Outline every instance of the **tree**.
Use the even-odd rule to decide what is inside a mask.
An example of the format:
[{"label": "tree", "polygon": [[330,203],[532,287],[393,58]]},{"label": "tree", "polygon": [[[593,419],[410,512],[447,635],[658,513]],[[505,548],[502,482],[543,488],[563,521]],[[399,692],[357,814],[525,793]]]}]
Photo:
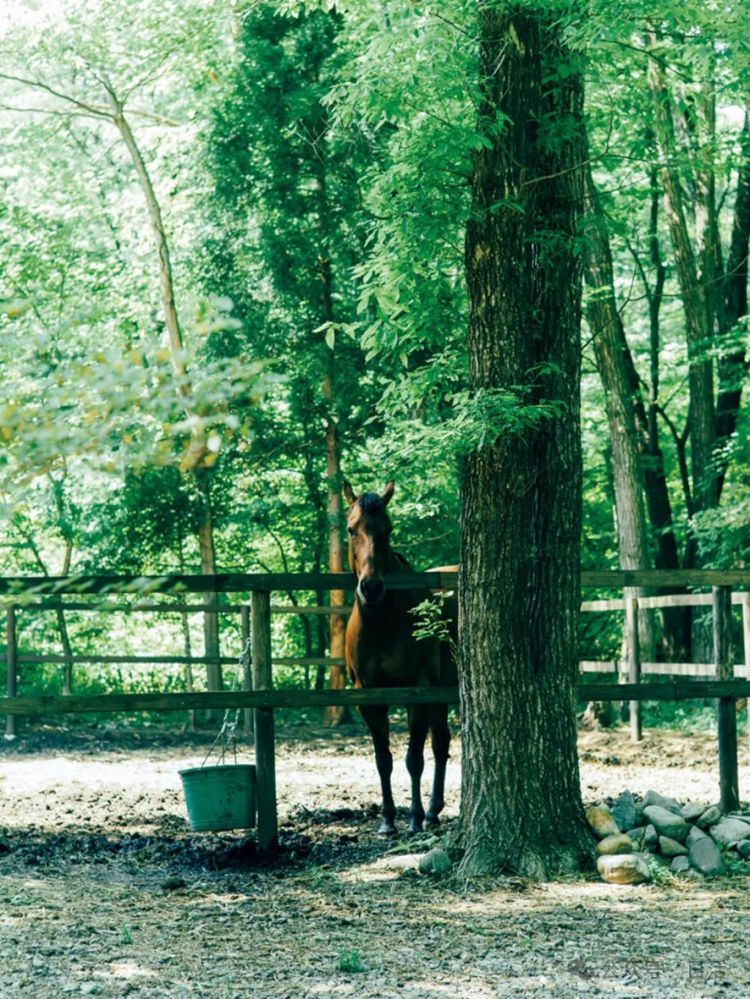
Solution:
[{"label": "tree", "polygon": [[[588,313],[597,365],[605,391],[610,432],[621,564],[651,547],[657,569],[715,563],[716,515],[726,469],[737,449],[736,427],[745,372],[744,315],[746,311],[747,205],[747,133],[734,125],[747,91],[747,74],[734,39],[738,24],[713,9],[691,4],[659,11],[658,20],[649,4],[625,8],[604,2],[595,5],[596,18],[608,22],[592,51],[593,99],[588,102],[589,124],[598,131],[597,180],[589,179],[590,228],[587,243],[589,294]],[[690,608],[663,611],[663,643],[668,658],[689,659],[693,642]],[[636,511],[641,491],[649,517],[648,536],[635,543],[645,526]],[[641,33],[643,22],[658,24],[650,33]],[[602,43],[616,58],[602,60]],[[631,293],[634,280],[642,289],[642,298]],[[703,658],[709,654],[698,645],[692,650]],[[725,251],[721,235],[732,229]]]},{"label": "tree", "polygon": [[471,215],[467,226],[465,255],[469,301],[468,345],[471,387],[476,396],[505,394],[514,420],[493,441],[467,455],[462,475],[461,562],[459,589],[459,642],[463,748],[461,825],[462,873],[475,875],[506,868],[539,879],[589,863],[593,847],[583,814],[576,746],[575,708],[581,507],[581,467],[579,410],[581,265],[576,243],[583,202],[582,59],[566,38],[581,10],[577,4],[510,4],[481,0],[478,5],[479,61],[479,130],[485,139],[473,162]]},{"label": "tree", "polygon": [[[313,570],[320,570],[323,546],[327,549],[328,571],[343,573],[342,448],[353,449],[365,409],[355,410],[373,394],[362,386],[361,353],[350,337],[340,335],[353,320],[355,300],[352,272],[361,252],[357,190],[361,151],[344,132],[335,129],[326,99],[336,82],[340,61],[338,50],[339,15],[316,10],[291,18],[262,6],[248,13],[237,26],[235,62],[221,104],[214,110],[214,124],[209,145],[218,215],[223,222],[220,239],[211,241],[210,283],[235,296],[243,314],[262,311],[245,269],[242,255],[226,247],[230,240],[249,251],[254,274],[273,291],[273,300],[265,303],[265,328],[253,345],[259,353],[274,357],[286,381],[280,393],[291,411],[282,432],[287,465],[304,465],[303,481],[318,515],[316,529],[322,535]],[[331,617],[330,657],[343,663],[345,616]],[[330,668],[330,686],[335,689],[346,685],[344,667],[335,661]],[[347,708],[330,707],[325,720],[333,725],[351,717]],[[331,592],[331,605],[344,606],[344,591]],[[267,446],[261,427],[255,443],[259,451]]]},{"label": "tree", "polygon": [[[182,458],[183,472],[194,477],[202,513],[197,526],[201,571],[209,575],[216,572],[213,505],[211,493],[212,472],[220,447],[220,435],[210,432],[210,416],[197,393],[177,302],[176,283],[167,228],[146,156],[132,126],[132,117],[163,125],[176,124],[163,114],[131,106],[175,60],[178,36],[185,56],[185,33],[191,27],[201,32],[208,20],[202,12],[186,23],[165,18],[152,19],[144,8],[136,11],[151,43],[141,50],[142,41],[130,18],[118,21],[116,4],[108,2],[99,7],[83,4],[43,32],[42,59],[35,60],[35,74],[29,75],[24,71],[0,73],[0,77],[18,89],[11,109],[67,119],[70,139],[76,139],[69,122],[79,118],[93,123],[92,127],[114,126],[126,150],[144,200],[153,235],[161,295],[161,315],[166,333],[175,393],[184,414],[183,430],[188,443]],[[209,688],[221,687],[221,673],[216,594],[206,594],[204,622],[205,653],[212,661],[208,666]],[[158,353],[156,341],[148,344],[153,359]],[[24,61],[21,51],[13,53],[16,61]],[[30,108],[22,101],[37,102]]]}]

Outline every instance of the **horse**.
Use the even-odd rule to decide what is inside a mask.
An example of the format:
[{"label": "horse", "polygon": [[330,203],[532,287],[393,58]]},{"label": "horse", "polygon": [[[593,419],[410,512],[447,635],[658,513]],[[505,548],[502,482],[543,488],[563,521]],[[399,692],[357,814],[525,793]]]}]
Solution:
[{"label": "horse", "polygon": [[[425,591],[389,590],[384,578],[387,573],[410,571],[411,567],[405,558],[390,547],[392,526],[387,510],[396,485],[388,481],[382,494],[366,492],[356,497],[349,482],[344,482],[344,495],[349,505],[347,522],[349,566],[357,578],[355,602],[347,624],[345,640],[345,659],[348,674],[355,687],[452,686],[457,683],[456,668],[449,642],[430,637],[414,638],[415,617],[412,610],[426,598]],[[447,704],[420,704],[407,707],[409,734],[406,765],[411,780],[410,833],[421,832],[426,817],[428,825],[435,826],[444,804],[444,782],[450,742]],[[388,706],[360,705],[359,710],[371,734],[382,793],[380,834],[396,834],[395,817],[396,812],[391,786],[393,762],[389,744]],[[422,804],[420,784],[424,766],[424,747],[429,730],[435,763],[432,793],[426,815]]]}]

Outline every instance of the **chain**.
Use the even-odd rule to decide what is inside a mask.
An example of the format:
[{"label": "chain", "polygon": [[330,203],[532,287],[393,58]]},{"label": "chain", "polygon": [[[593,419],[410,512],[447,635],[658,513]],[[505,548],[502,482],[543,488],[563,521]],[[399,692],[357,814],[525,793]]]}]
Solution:
[{"label": "chain", "polygon": [[[237,730],[239,722],[240,708],[227,708],[224,713],[221,727],[214,741],[210,747],[201,765],[205,766],[207,761],[213,754],[217,754],[217,765],[224,764],[227,754],[231,752],[235,765],[237,761]],[[250,661],[251,638],[248,638],[237,662],[239,670],[232,689],[238,690]]]}]

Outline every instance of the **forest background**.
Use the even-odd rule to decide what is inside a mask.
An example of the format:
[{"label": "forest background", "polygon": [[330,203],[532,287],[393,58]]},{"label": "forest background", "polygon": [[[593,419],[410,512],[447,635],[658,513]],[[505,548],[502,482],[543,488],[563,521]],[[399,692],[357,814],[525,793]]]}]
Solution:
[{"label": "forest background", "polygon": [[[397,480],[394,545],[419,569],[458,561],[458,472],[464,453],[494,442],[519,417],[513,389],[485,395],[468,391],[464,249],[472,158],[485,139],[477,130],[476,26],[473,4],[367,0],[333,3],[81,0],[63,3],[29,0],[4,13],[0,39],[0,239],[4,248],[0,268],[0,499],[4,529],[0,544],[1,574],[323,571],[342,567],[341,473],[359,490]],[[750,230],[750,51],[740,3],[624,4],[592,0],[584,23],[569,27],[573,49],[586,71],[588,211],[578,244],[587,272],[582,384],[585,568],[745,568],[749,549],[750,459],[744,386],[747,374],[747,253]],[[20,639],[27,651],[240,653],[236,620],[181,615],[141,629],[112,615],[23,616]],[[655,655],[701,658],[701,622],[672,611],[645,636]],[[336,638],[326,626],[289,618],[276,627],[279,654],[322,656]],[[87,675],[94,688],[180,689],[185,680],[177,671],[109,669]],[[586,657],[618,655],[619,622],[586,619],[581,644]],[[59,669],[42,665],[26,680],[53,690],[62,682]],[[291,669],[285,682],[322,685],[326,677]]]}]

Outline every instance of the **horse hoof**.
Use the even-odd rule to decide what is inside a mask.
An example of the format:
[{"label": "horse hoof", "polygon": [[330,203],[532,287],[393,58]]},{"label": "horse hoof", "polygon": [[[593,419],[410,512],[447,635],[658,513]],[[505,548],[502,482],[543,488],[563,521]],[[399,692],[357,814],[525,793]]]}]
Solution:
[{"label": "horse hoof", "polygon": [[423,832],[423,825],[422,821],[418,821],[414,819],[409,821],[408,832],[411,836]]},{"label": "horse hoof", "polygon": [[395,824],[391,821],[383,819],[377,833],[382,836],[395,836],[397,832]]},{"label": "horse hoof", "polygon": [[439,816],[436,814],[432,814],[428,812],[425,818],[428,828],[434,828],[439,826]]}]

